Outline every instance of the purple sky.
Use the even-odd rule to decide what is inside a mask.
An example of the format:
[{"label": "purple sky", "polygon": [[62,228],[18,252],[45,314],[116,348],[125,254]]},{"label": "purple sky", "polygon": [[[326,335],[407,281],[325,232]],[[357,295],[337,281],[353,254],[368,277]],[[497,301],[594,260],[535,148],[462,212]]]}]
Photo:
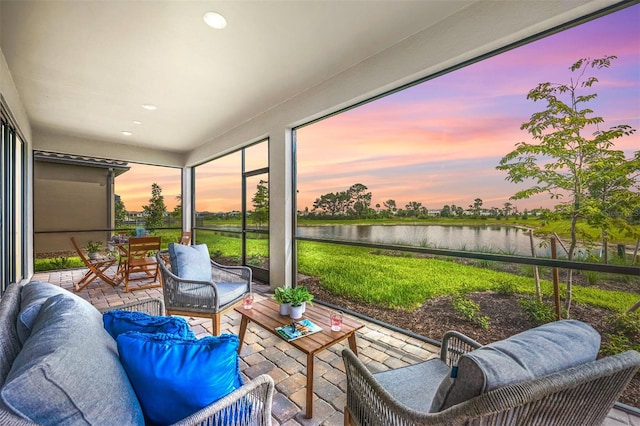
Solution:
[{"label": "purple sky", "polygon": [[[466,207],[476,198],[482,198],[484,207],[501,207],[521,187],[505,181],[506,173],[494,169],[501,157],[514,148],[515,142],[530,141],[528,134],[519,127],[535,112],[546,106],[526,99],[527,92],[543,81],[567,83],[572,76],[568,67],[581,57],[597,58],[606,55],[618,56],[610,69],[594,72],[600,82],[592,88],[599,96],[588,105],[605,120],[605,127],[626,123],[637,129],[640,125],[640,4],[613,14],[507,52],[298,130],[298,209],[311,208],[314,200],[324,193],[347,190],[354,182],[366,185],[373,194],[372,206],[393,198],[401,209],[410,201],[418,201],[428,208],[441,208],[445,203]],[[624,150],[628,157],[640,148],[640,135],[636,134],[616,143],[616,148]],[[547,195],[512,203],[520,209],[553,206]]]}]

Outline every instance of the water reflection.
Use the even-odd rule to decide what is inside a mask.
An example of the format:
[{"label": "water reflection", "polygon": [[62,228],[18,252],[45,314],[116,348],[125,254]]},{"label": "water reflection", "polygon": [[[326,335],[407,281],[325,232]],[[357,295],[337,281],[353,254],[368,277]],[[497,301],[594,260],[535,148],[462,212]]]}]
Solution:
[{"label": "water reflection", "polygon": [[[382,244],[391,244],[457,250],[489,252],[529,256],[531,252],[528,231],[523,229],[503,226],[469,226],[425,225],[328,225],[326,226],[310,226],[298,227],[298,235],[302,237],[366,242]],[[541,239],[534,237],[534,244],[537,256],[549,256],[549,249],[545,247],[540,247]]]}]

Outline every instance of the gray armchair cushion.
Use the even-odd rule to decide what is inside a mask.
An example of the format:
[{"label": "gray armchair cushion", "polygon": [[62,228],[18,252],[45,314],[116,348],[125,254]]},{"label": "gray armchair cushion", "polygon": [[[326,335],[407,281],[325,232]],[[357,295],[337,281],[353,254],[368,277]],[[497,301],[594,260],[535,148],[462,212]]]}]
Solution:
[{"label": "gray armchair cushion", "polygon": [[448,365],[439,358],[438,358],[412,365],[379,373],[373,375],[380,385],[395,398],[407,406],[419,412],[428,412],[429,406],[425,401],[430,402],[434,397],[439,385],[445,377],[449,376],[450,370]]},{"label": "gray armchair cushion", "polygon": [[[204,302],[212,306],[215,301],[213,286],[201,284],[203,285],[181,285],[175,294],[179,296],[181,304],[195,306],[202,306]],[[242,297],[248,290],[248,283],[223,283],[215,283],[218,290],[219,301],[217,306],[222,307]]]},{"label": "gray armchair cushion", "polygon": [[177,276],[186,280],[205,281],[212,281],[211,262],[207,246],[203,244],[189,246],[175,243],[170,243],[168,247],[172,273]]},{"label": "gray armchair cushion", "polygon": [[456,378],[447,377],[442,382],[431,404],[431,412],[440,411],[484,393],[507,385],[543,376],[591,361],[595,360],[600,346],[600,334],[588,324],[574,320],[563,320],[547,324],[515,335],[501,341],[495,342],[465,354],[458,364]]},{"label": "gray armchair cushion", "polygon": [[43,304],[33,324],[31,335],[16,358],[0,394],[4,403],[20,416],[42,425],[109,424],[135,425],[144,423],[142,412],[134,392],[118,357],[116,343],[103,328],[101,314],[91,305],[82,299],[70,297],[67,293],[51,297]]}]

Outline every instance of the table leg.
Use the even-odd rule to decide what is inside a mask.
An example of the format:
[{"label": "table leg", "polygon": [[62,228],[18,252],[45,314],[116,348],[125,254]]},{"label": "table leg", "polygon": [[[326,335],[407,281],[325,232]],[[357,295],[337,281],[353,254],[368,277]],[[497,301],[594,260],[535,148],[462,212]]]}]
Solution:
[{"label": "table leg", "polygon": [[357,356],[358,352],[357,351],[356,336],[354,331],[348,338],[348,340],[349,346],[352,352]]},{"label": "table leg", "polygon": [[243,315],[241,319],[240,329],[239,334],[239,343],[238,354],[240,354],[242,349],[243,344],[247,326],[249,321],[248,318]]},{"label": "table leg", "polygon": [[305,417],[310,419],[313,415],[313,398],[314,394],[313,390],[314,376],[314,355],[310,353],[311,354],[307,354],[307,382],[306,386],[307,390],[306,399],[306,408]]}]

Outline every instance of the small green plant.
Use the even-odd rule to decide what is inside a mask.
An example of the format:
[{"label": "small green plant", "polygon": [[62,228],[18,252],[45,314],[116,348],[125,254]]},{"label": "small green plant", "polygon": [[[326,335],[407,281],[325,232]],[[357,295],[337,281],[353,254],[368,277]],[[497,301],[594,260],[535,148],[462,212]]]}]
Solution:
[{"label": "small green plant", "polygon": [[88,253],[95,253],[100,252],[100,251],[102,247],[102,242],[98,241],[93,241],[91,240],[87,242],[85,247]]},{"label": "small green plant", "polygon": [[247,260],[247,264],[249,265],[256,266],[260,266],[262,263],[262,259],[258,256],[252,256],[248,259]]},{"label": "small green plant", "polygon": [[70,267],[71,266],[71,262],[69,258],[67,257],[57,257],[52,259],[51,259],[50,263],[53,268],[56,269],[65,269]]},{"label": "small green plant", "polygon": [[518,300],[523,311],[536,326],[552,322],[556,320],[556,315],[552,307],[545,303],[535,298],[522,298]]},{"label": "small green plant", "polygon": [[516,285],[513,281],[504,279],[506,280],[495,281],[496,286],[495,287],[497,293],[503,295],[510,295],[516,293],[517,289]]},{"label": "small green plant", "polygon": [[477,324],[481,327],[486,330],[489,328],[489,324],[490,320],[488,316],[483,316],[479,315],[480,307],[479,305],[470,299],[458,294],[458,295],[453,296],[452,301],[453,306],[455,311],[461,314],[465,318],[470,321]]},{"label": "small green plant", "polygon": [[589,286],[594,286],[598,284],[601,280],[601,273],[600,273],[596,271],[582,271],[583,274],[586,278]]},{"label": "small green plant", "polygon": [[619,332],[613,335],[605,334],[604,337],[608,339],[608,342],[602,344],[600,348],[600,354],[603,356],[609,356],[617,354],[624,352],[628,350],[633,350],[640,351],[640,342],[636,341],[633,341],[622,332]]},{"label": "small green plant", "polygon": [[640,311],[633,311],[635,312],[620,313],[612,315],[606,318],[606,323],[615,328],[615,332],[622,333],[633,340],[640,341]]}]

